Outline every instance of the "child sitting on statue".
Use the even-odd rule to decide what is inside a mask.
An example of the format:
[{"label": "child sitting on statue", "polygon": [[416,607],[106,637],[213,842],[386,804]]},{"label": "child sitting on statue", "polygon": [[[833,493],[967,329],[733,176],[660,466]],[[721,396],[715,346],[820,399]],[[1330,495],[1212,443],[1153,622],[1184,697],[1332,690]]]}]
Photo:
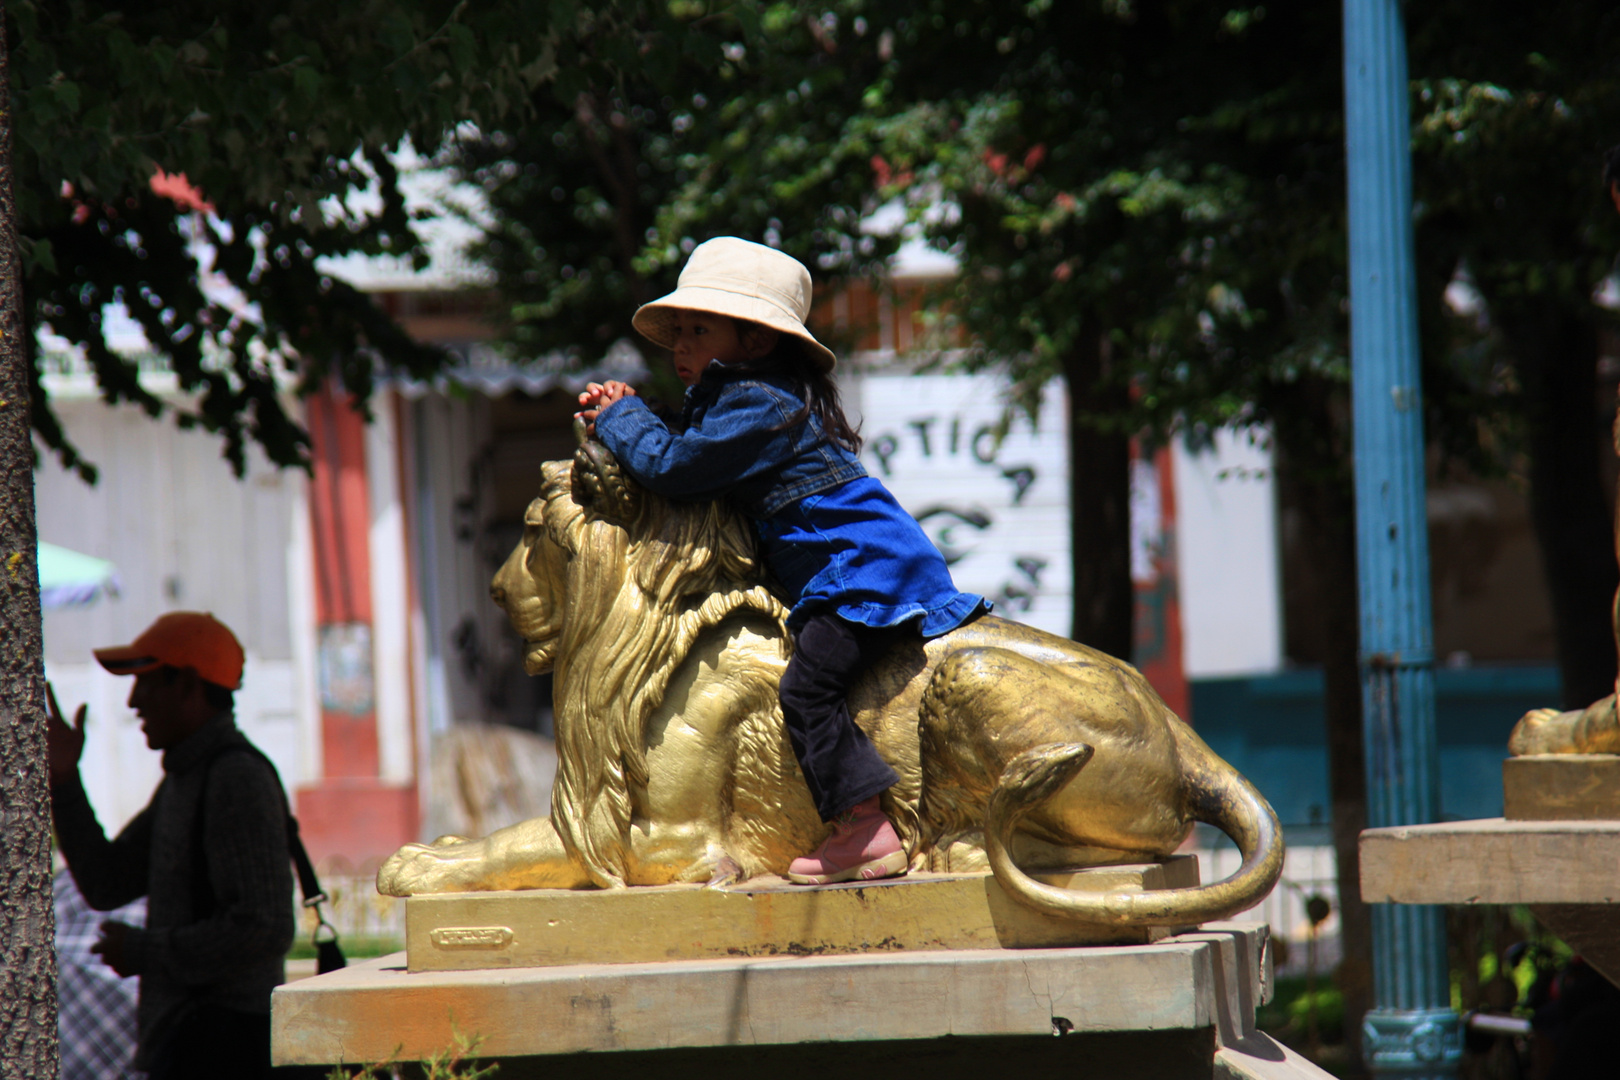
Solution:
[{"label": "child sitting on statue", "polygon": [[793,748],[821,819],[834,827],[821,847],[791,862],[789,880],[810,885],[903,874],[908,861],[895,830],[879,806],[879,795],[899,779],[852,719],[846,697],[857,677],[892,644],[906,636],[929,638],[946,633],[989,608],[987,600],[956,590],[943,558],[917,523],[855,457],[862,440],[845,419],[831,375],[836,357],[803,325],[810,308],[811,282],[807,268],[783,252],[727,236],[695,248],[672,293],[638,309],[632,325],[649,340],[673,351],[674,369],[686,388],[682,432],[674,433],[623,383],[591,384],[579,398],[583,416],[626,471],[649,490],[672,499],[728,498],[754,522],[767,565],[793,601],[787,624],[794,635],[794,651],[780,682],[780,701]]}]

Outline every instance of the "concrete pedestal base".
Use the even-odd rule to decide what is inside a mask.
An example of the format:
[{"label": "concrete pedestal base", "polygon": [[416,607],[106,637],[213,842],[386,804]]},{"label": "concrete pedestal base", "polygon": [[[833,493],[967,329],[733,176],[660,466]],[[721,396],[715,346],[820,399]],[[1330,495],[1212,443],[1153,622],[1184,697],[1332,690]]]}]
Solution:
[{"label": "concrete pedestal base", "polygon": [[1534,914],[1615,984],[1620,986],[1620,868],[1620,820],[1508,820],[1502,818],[1367,830],[1361,836],[1361,890],[1365,901],[1422,904],[1529,904]]},{"label": "concrete pedestal base", "polygon": [[[1012,900],[989,874],[914,874],[886,880],[807,888],[773,878],[756,879],[726,888],[675,885],[614,890],[539,890],[411,896],[406,903],[406,947],[410,971],[492,969],[599,963],[637,963],[727,957],[1016,948],[1149,943],[1170,935],[1164,928],[1087,924],[1039,914]],[[1138,892],[1198,885],[1197,857],[1184,854],[1156,862],[1033,874],[1044,883],[1077,892]]]},{"label": "concrete pedestal base", "polygon": [[1613,904],[1620,900],[1620,821],[1513,821],[1497,818],[1366,830],[1361,836],[1361,889],[1365,901],[1428,904]]},{"label": "concrete pedestal base", "polygon": [[1504,817],[1509,820],[1589,820],[1620,819],[1620,754],[1568,754],[1564,755],[1534,755],[1505,759],[1503,765],[1504,795]]},{"label": "concrete pedestal base", "polygon": [[402,953],[277,989],[273,1000],[274,1059],[279,1064],[326,1064],[388,1059],[417,1060],[450,1046],[456,1033],[482,1036],[481,1055],[501,1062],[501,1077],[714,1074],[759,1066],[778,1076],[850,1074],[883,1078],[1055,1074],[1056,1067],[1093,1077],[1323,1077],[1327,1075],[1252,1029],[1255,1008],[1271,994],[1264,925],[1221,923],[1145,946],[774,957],[470,971],[408,972]]}]

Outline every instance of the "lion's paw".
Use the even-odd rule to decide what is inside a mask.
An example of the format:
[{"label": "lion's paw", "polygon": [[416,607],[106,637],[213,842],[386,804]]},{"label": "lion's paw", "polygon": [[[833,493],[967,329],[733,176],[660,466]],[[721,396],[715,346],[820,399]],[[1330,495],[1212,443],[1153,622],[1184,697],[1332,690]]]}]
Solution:
[{"label": "lion's paw", "polygon": [[431,844],[412,843],[404,846],[381,865],[377,875],[377,890],[382,895],[401,897],[424,894],[462,891],[473,886],[466,881],[468,871],[482,865],[482,841],[469,841],[455,837],[440,837]]},{"label": "lion's paw", "polygon": [[1510,735],[1508,746],[1510,754],[1514,756],[1569,752],[1573,727],[1579,716],[1579,711],[1566,712],[1553,708],[1541,708],[1526,713],[1518,722]]},{"label": "lion's paw", "polygon": [[1534,710],[1526,714],[1515,727],[1509,738],[1509,750],[1512,755],[1620,753],[1620,724],[1616,715],[1616,696],[1611,694],[1581,710],[1561,711],[1549,708]]}]

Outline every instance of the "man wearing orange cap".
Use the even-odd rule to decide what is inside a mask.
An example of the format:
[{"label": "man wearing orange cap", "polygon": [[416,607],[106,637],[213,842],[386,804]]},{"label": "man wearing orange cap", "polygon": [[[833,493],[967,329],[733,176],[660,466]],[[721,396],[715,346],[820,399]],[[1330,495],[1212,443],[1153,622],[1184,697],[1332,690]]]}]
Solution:
[{"label": "man wearing orange cap", "polygon": [[94,909],[109,910],[144,895],[148,900],[145,928],[108,920],[92,950],[121,976],[141,975],[135,1068],[147,1070],[151,1080],[269,1076],[269,1011],[271,991],[284,980],[284,958],[294,933],[285,797],[273,768],[236,727],[231,709],[243,668],[244,652],[232,632],[209,614],[176,611],[162,616],[130,645],[94,651],[106,670],[136,678],[127,703],[140,719],[149,747],[163,753],[164,778],[147,806],[114,839],[108,840],[85,794],[78,772],[87,708],[80,706],[70,727],[49,693],[49,765],[54,819],[60,846],[81,893]]}]

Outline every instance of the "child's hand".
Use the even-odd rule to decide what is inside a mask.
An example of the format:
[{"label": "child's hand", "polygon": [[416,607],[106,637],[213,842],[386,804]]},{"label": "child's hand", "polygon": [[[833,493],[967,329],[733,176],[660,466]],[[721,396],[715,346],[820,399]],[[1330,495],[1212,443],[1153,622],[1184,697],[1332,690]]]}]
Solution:
[{"label": "child's hand", "polygon": [[589,383],[585,391],[578,395],[578,402],[584,409],[598,409],[622,399],[626,396],[635,396],[636,391],[627,384],[616,380],[611,380],[605,383]]},{"label": "child's hand", "polygon": [[626,397],[637,396],[634,388],[625,383],[617,381],[610,381],[602,385],[601,407],[605,407]]},{"label": "child's hand", "polygon": [[582,409],[574,415],[587,421],[587,434],[595,435],[595,421],[602,410],[626,397],[636,396],[636,391],[627,384],[616,380],[611,380],[605,383],[590,383],[578,399]]}]

